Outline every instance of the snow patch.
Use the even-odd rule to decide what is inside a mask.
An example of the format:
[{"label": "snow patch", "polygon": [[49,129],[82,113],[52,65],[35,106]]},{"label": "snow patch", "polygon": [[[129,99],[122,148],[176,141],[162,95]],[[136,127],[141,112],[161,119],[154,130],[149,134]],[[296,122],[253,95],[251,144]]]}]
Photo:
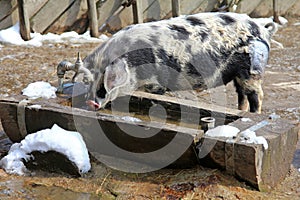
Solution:
[{"label": "snow patch", "polygon": [[249,118],[241,118],[241,121],[244,122],[251,122],[253,121]]},{"label": "snow patch", "polygon": [[43,45],[43,42],[56,43],[68,42],[73,43],[99,42],[103,42],[107,40],[109,38],[105,35],[100,35],[99,38],[91,37],[89,31],[81,35],[73,31],[69,32],[62,33],[61,35],[50,33],[43,35],[39,33],[31,33],[30,35],[32,39],[28,41],[24,41],[21,36],[20,33],[20,28],[19,23],[18,23],[13,26],[4,30],[0,30],[0,42],[9,44],[18,45],[27,45],[34,46],[38,47]]},{"label": "snow patch", "polygon": [[246,129],[246,130],[240,133],[240,141],[246,143],[262,144],[266,150],[267,148],[268,150],[268,143],[266,139],[262,136],[256,136],[256,133],[255,132],[248,129]]},{"label": "snow patch", "polygon": [[42,108],[42,106],[40,105],[32,105],[27,107],[30,109],[37,109],[38,110]]},{"label": "snow patch", "polygon": [[210,129],[204,134],[211,137],[236,137],[237,135],[240,131],[238,128],[228,125],[224,125],[220,126],[215,127],[217,128]]},{"label": "snow patch", "polygon": [[57,89],[54,87],[50,85],[50,83],[45,82],[41,81],[37,81],[39,82],[30,83],[26,88],[22,90],[22,94],[26,96],[30,99],[45,98],[45,99],[56,98],[56,93]]},{"label": "snow patch", "polygon": [[80,173],[85,173],[89,171],[91,167],[89,158],[88,151],[82,137],[78,132],[70,131],[65,130],[54,124],[52,128],[39,131],[35,133],[27,135],[20,143],[16,143],[12,145],[9,151],[7,156],[6,156],[0,160],[0,167],[10,174],[25,175],[28,171],[21,159],[27,160],[34,159],[30,152],[37,151],[44,152],[51,151],[55,151],[63,154],[78,167]]},{"label": "snow patch", "polygon": [[122,120],[130,122],[140,122],[143,121],[139,119],[134,117],[128,116],[124,116],[120,118],[122,119]]}]

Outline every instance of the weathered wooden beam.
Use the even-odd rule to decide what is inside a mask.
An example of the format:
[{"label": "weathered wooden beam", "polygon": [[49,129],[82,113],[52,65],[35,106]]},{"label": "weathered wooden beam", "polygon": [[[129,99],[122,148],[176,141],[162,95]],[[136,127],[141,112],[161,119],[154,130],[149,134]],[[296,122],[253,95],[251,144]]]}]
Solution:
[{"label": "weathered wooden beam", "polygon": [[23,40],[27,41],[31,39],[30,34],[30,23],[29,18],[25,4],[25,1],[23,0],[18,0],[18,8],[19,14],[20,32],[21,36],[23,39]]},{"label": "weathered wooden beam", "polygon": [[[47,101],[39,100],[31,102],[43,106],[39,109],[31,109],[27,105],[25,113],[27,132],[32,133],[36,132],[42,129],[51,128],[54,123],[67,130],[76,130],[83,135],[89,151],[96,155],[100,154],[122,159],[135,161],[138,160],[143,164],[154,165],[161,163],[176,150],[181,148],[185,150],[181,158],[178,159],[173,166],[184,167],[189,167],[198,163],[198,159],[192,146],[194,138],[199,138],[204,133],[200,130],[187,127],[182,127],[166,123],[151,123],[144,121],[133,122],[125,120],[118,116],[110,114],[100,113],[69,107]],[[23,137],[20,132],[17,125],[18,117],[16,113],[19,102],[19,100],[8,99],[6,100],[0,100],[0,110],[1,120],[4,130],[9,137],[16,141],[20,141]],[[175,136],[178,138],[169,153],[160,157],[156,157],[151,160],[143,159],[142,153],[154,151],[163,147],[173,140]],[[104,142],[106,138],[118,147],[131,152],[141,153],[141,155],[120,157],[117,152],[113,151],[109,148],[105,148]],[[125,132],[124,129],[135,130],[137,126],[144,131],[139,132],[145,136],[153,132],[158,133],[150,137],[133,137]]]},{"label": "weathered wooden beam", "polygon": [[275,120],[268,119],[268,116],[247,113],[242,117],[252,119],[248,122],[243,122],[240,118],[229,125],[236,127],[243,131],[259,123],[264,120],[270,122],[267,125],[255,131],[257,136],[263,136],[268,142],[268,149],[266,149],[260,144],[249,144],[244,142],[240,142],[237,137],[235,142],[226,138],[215,138],[204,136],[201,140],[202,143],[213,144],[210,153],[200,160],[200,164],[210,167],[219,167],[225,170],[229,174],[233,175],[245,181],[254,187],[261,191],[269,191],[284,179],[290,169],[298,139],[299,126],[297,127],[290,121],[280,118]]},{"label": "weathered wooden beam", "polygon": [[98,37],[99,35],[98,28],[98,24],[97,13],[96,4],[95,0],[89,0],[86,2],[88,2],[89,24],[90,31],[90,35],[93,37]]},{"label": "weathered wooden beam", "polygon": [[[68,106],[62,106],[62,98],[47,100],[34,100],[26,107],[24,112],[27,132],[33,133],[42,129],[49,128],[55,123],[67,130],[76,130],[83,135],[89,151],[100,160],[105,156],[113,163],[116,159],[132,162],[140,162],[147,165],[158,164],[171,155],[171,153],[155,157],[154,160],[148,160],[138,156],[140,154],[151,152],[162,147],[172,141],[175,136],[180,138],[176,143],[176,149],[186,148],[184,141],[194,140],[182,156],[173,166],[190,167],[199,162],[203,165],[211,167],[218,167],[250,184],[261,191],[270,190],[283,180],[289,170],[298,139],[299,127],[286,119],[271,119],[267,116],[227,109],[218,106],[187,100],[139,92],[135,92],[129,99],[117,98],[110,107],[115,108],[116,104],[121,104],[120,108],[129,107],[130,113],[118,110],[111,112],[104,110],[94,112]],[[189,116],[192,112],[191,118],[208,116],[212,114],[225,118],[223,122],[237,128],[242,131],[254,126],[263,121],[268,121],[265,126],[255,130],[256,136],[262,136],[268,141],[268,149],[264,148],[262,144],[244,143],[237,138],[211,137],[205,136],[196,123],[191,126],[181,122],[182,116]],[[0,100],[0,113],[2,125],[7,135],[14,141],[18,141],[23,138],[18,126],[17,110],[20,102],[24,97],[10,97]],[[167,115],[171,115],[173,120],[179,120],[177,124],[151,118],[151,124],[148,119],[137,115],[137,112],[147,115],[151,108],[157,105],[162,106],[166,111]],[[108,140],[120,148],[130,152],[135,152],[137,156],[121,156],[110,148],[105,148],[105,144],[102,139]],[[147,136],[149,130],[158,133],[150,137],[133,137],[123,130],[135,130],[140,127],[143,131],[137,133]],[[125,121],[121,116],[128,116],[129,113],[142,121]],[[31,104],[41,105],[40,109],[29,109]],[[251,119],[249,120],[241,120],[242,117]],[[216,118],[216,125],[223,125],[218,123]]]},{"label": "weathered wooden beam", "polygon": [[70,7],[74,4],[75,0],[64,1],[58,0],[48,0],[43,6],[30,20],[32,29],[34,32],[43,33],[57,20],[58,20],[61,15]]},{"label": "weathered wooden beam", "polygon": [[181,14],[180,11],[180,0],[172,0],[172,15],[173,17],[177,17]]},{"label": "weathered wooden beam", "polygon": [[135,0],[132,4],[132,10],[133,14],[134,24],[143,23],[143,10],[142,1],[144,0]]}]

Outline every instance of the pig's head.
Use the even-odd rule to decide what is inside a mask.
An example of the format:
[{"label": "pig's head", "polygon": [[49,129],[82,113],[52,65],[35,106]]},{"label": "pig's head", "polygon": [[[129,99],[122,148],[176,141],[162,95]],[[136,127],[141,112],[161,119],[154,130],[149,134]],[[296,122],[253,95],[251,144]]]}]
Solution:
[{"label": "pig's head", "polygon": [[106,67],[104,71],[100,76],[99,81],[94,84],[97,84],[95,92],[95,101],[91,100],[88,101],[88,105],[92,107],[93,109],[97,109],[104,108],[107,103],[114,100],[115,99],[119,96],[122,96],[127,94],[133,90],[133,88],[132,84],[130,80],[130,73],[126,62],[124,58],[117,58]]},{"label": "pig's head", "polygon": [[250,43],[249,48],[249,53],[250,57],[251,65],[250,73],[253,75],[261,75],[263,74],[269,58],[270,46],[271,39],[272,35],[276,32],[277,28],[274,22],[264,25],[265,30],[265,34],[261,34],[262,38],[252,40]]}]

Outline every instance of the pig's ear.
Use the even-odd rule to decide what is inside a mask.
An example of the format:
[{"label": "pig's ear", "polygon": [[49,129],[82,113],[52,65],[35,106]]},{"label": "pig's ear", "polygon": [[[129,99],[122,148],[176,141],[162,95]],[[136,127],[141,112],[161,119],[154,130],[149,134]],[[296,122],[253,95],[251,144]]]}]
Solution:
[{"label": "pig's ear", "polygon": [[277,26],[274,22],[269,22],[271,23],[267,23],[267,24],[263,26],[269,31],[270,36],[273,36],[274,34],[274,32],[275,34],[278,29]]},{"label": "pig's ear", "polygon": [[127,81],[129,76],[127,71],[125,62],[122,60],[118,60],[114,62],[105,69],[104,78],[104,86],[108,93],[115,88],[119,87],[125,84],[126,84]]}]

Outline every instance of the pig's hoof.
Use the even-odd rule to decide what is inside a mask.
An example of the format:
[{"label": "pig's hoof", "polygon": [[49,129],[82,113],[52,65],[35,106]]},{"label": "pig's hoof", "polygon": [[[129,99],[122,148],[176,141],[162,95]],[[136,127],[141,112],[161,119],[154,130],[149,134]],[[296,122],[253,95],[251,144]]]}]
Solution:
[{"label": "pig's hoof", "polygon": [[146,92],[154,94],[158,94],[162,95],[166,92],[166,88],[156,84],[148,84],[144,86]]}]

